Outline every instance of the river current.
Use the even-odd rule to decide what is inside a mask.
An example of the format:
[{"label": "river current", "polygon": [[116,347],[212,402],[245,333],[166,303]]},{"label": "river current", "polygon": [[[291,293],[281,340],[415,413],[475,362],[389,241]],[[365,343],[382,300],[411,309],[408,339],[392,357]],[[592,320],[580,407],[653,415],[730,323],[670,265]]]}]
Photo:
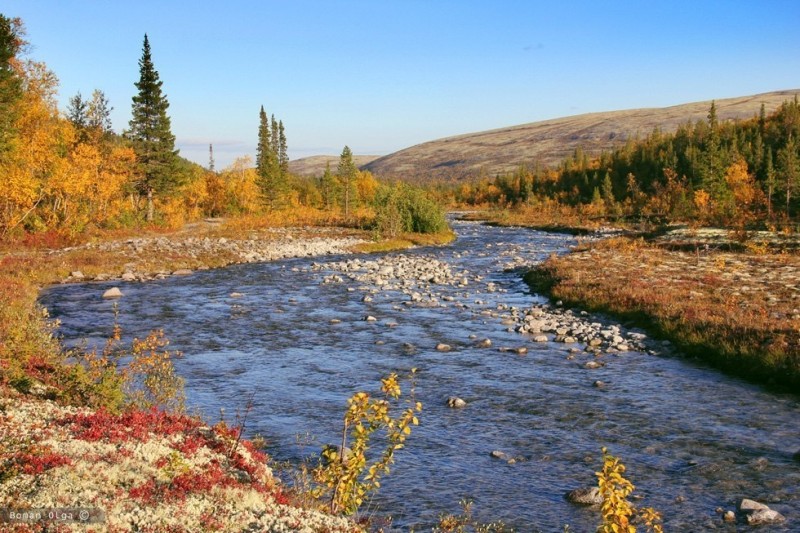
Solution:
[{"label": "river current", "polygon": [[[716,508],[732,509],[743,496],[764,502],[787,517],[785,526],[770,526],[770,531],[800,530],[800,464],[791,457],[800,449],[800,398],[777,394],[675,355],[652,355],[635,350],[612,356],[602,369],[582,369],[562,342],[534,343],[531,337],[512,331],[499,309],[527,308],[545,301],[529,291],[515,265],[536,263],[575,244],[571,237],[515,228],[497,228],[456,220],[457,240],[449,246],[411,250],[402,253],[434,258],[476,280],[465,287],[444,286],[436,290],[449,296],[433,308],[406,304],[410,297],[398,291],[379,291],[365,299],[365,288],[345,277],[343,283],[324,283],[326,264],[347,258],[325,257],[241,265],[145,283],[101,283],[61,285],[44,290],[40,301],[60,323],[65,344],[101,346],[114,327],[113,302],[100,298],[104,290],[116,284],[125,294],[117,303],[125,338],[144,337],[153,328],[162,328],[181,357],[175,367],[185,380],[189,410],[215,422],[223,411],[228,422],[252,400],[245,427],[248,436],[263,435],[274,459],[297,463],[338,439],[347,398],[359,390],[375,391],[382,376],[417,367],[416,397],[424,406],[420,421],[366,512],[379,516],[390,513],[397,531],[428,530],[442,513],[459,512],[459,500],[473,500],[473,517],[484,522],[501,520],[521,532],[585,531],[593,531],[599,520],[598,510],[576,506],[563,499],[566,491],[595,484],[603,445],[622,459],[643,503],[663,512],[666,531],[745,531],[748,527],[724,525]],[[469,405],[457,410],[445,405],[449,396],[461,396]],[[520,460],[512,465],[489,455],[496,449]],[[528,347],[526,355],[497,350],[502,347]],[[477,347],[475,339],[491,338],[492,347]],[[437,343],[448,343],[454,350],[444,353],[436,350]],[[603,380],[607,387],[593,387],[594,380]],[[587,320],[614,323],[600,316]]]}]

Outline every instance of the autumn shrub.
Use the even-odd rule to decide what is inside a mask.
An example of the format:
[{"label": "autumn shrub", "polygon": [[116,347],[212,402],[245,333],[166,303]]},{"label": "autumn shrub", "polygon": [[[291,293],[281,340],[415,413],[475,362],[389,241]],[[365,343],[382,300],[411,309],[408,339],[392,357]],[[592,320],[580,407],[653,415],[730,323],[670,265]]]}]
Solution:
[{"label": "autumn shrub", "polygon": [[[312,473],[317,486],[313,491],[316,497],[326,502],[331,513],[354,514],[370,494],[380,488],[380,478],[390,472],[395,452],[403,448],[412,427],[418,424],[417,413],[422,411],[422,404],[414,399],[414,377],[416,369],[411,370],[411,387],[409,398],[401,403],[402,390],[397,374],[393,373],[381,380],[381,397],[371,397],[367,392],[357,392],[348,401],[348,407],[343,420],[341,446],[328,445],[323,449],[321,460]],[[385,439],[383,451],[378,457],[370,458],[367,453],[377,431]]]},{"label": "autumn shrub", "polygon": [[597,529],[597,533],[633,533],[637,531],[636,524],[643,524],[647,530],[656,533],[663,533],[660,514],[652,508],[635,509],[628,499],[636,487],[623,475],[627,469],[620,459],[610,454],[606,448],[602,448],[603,458],[603,465],[601,471],[597,472],[599,492],[603,499],[601,507],[602,523]]},{"label": "autumn shrub", "polygon": [[134,339],[131,346],[130,361],[122,373],[127,402],[136,408],[145,408],[157,407],[172,412],[182,412],[185,407],[184,379],[177,375],[172,361],[174,357],[179,356],[180,352],[172,352],[165,349],[169,343],[162,330],[152,331],[144,340]]}]

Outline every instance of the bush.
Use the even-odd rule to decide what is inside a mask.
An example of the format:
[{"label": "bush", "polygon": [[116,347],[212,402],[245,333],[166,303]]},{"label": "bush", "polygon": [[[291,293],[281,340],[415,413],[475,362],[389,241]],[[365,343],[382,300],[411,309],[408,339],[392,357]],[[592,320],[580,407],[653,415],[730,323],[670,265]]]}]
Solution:
[{"label": "bush", "polygon": [[404,184],[381,187],[376,195],[375,204],[375,229],[381,236],[391,238],[404,232],[427,233],[437,233],[445,230],[447,226],[444,210],[441,205],[428,197],[423,190]]}]

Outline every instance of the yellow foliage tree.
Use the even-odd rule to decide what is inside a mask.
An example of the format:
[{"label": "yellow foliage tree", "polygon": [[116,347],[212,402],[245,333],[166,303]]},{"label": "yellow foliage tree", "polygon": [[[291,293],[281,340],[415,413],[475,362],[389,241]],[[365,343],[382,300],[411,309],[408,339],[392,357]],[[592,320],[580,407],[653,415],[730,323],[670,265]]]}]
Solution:
[{"label": "yellow foliage tree", "polygon": [[378,190],[379,184],[376,178],[368,171],[356,171],[356,176],[355,180],[356,192],[359,205],[366,205],[370,203],[374,200]]}]

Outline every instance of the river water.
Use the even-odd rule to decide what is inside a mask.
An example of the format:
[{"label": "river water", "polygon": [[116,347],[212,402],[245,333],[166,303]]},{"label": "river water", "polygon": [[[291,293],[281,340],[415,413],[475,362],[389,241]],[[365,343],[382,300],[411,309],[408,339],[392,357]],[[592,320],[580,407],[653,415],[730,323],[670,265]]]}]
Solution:
[{"label": "river water", "polygon": [[[500,309],[523,309],[545,301],[529,291],[512,265],[535,263],[574,244],[573,238],[518,228],[497,228],[456,220],[457,239],[452,245],[403,252],[441,261],[474,280],[466,287],[442,286],[436,290],[449,296],[435,308],[404,304],[410,297],[397,291],[380,291],[364,302],[365,288],[345,277],[343,283],[323,283],[329,262],[346,259],[333,257],[241,265],[148,283],[102,283],[63,285],[44,290],[40,301],[60,323],[65,343],[99,345],[112,333],[113,303],[100,297],[113,284],[122,288],[119,321],[127,338],[144,336],[153,328],[163,328],[174,349],[184,353],[175,365],[185,379],[189,408],[216,422],[222,409],[228,422],[252,400],[246,423],[247,435],[263,434],[275,459],[296,462],[318,452],[322,444],[338,442],[346,399],[358,390],[375,390],[382,375],[419,368],[415,396],[425,405],[420,420],[367,513],[392,515],[397,530],[428,530],[441,513],[459,512],[459,500],[473,500],[473,516],[480,521],[500,520],[522,532],[559,531],[568,523],[573,531],[594,531],[599,512],[565,502],[565,491],[594,484],[603,445],[622,459],[643,503],[664,512],[666,531],[745,531],[748,527],[724,525],[715,508],[733,509],[742,496],[761,501],[788,517],[788,522],[769,531],[800,530],[800,464],[791,458],[800,448],[800,399],[776,394],[674,355],[661,356],[632,351],[611,358],[604,368],[587,370],[570,358],[565,343],[534,343],[530,337],[511,331]],[[454,394],[469,402],[463,409],[448,408],[446,399]],[[495,449],[521,459],[513,465],[490,456]],[[501,346],[529,348],[524,356],[498,350]],[[435,350],[437,343],[449,343],[454,349],[446,354]],[[491,338],[492,348],[476,347],[475,339]],[[608,383],[603,389],[591,386],[596,379]]]}]

